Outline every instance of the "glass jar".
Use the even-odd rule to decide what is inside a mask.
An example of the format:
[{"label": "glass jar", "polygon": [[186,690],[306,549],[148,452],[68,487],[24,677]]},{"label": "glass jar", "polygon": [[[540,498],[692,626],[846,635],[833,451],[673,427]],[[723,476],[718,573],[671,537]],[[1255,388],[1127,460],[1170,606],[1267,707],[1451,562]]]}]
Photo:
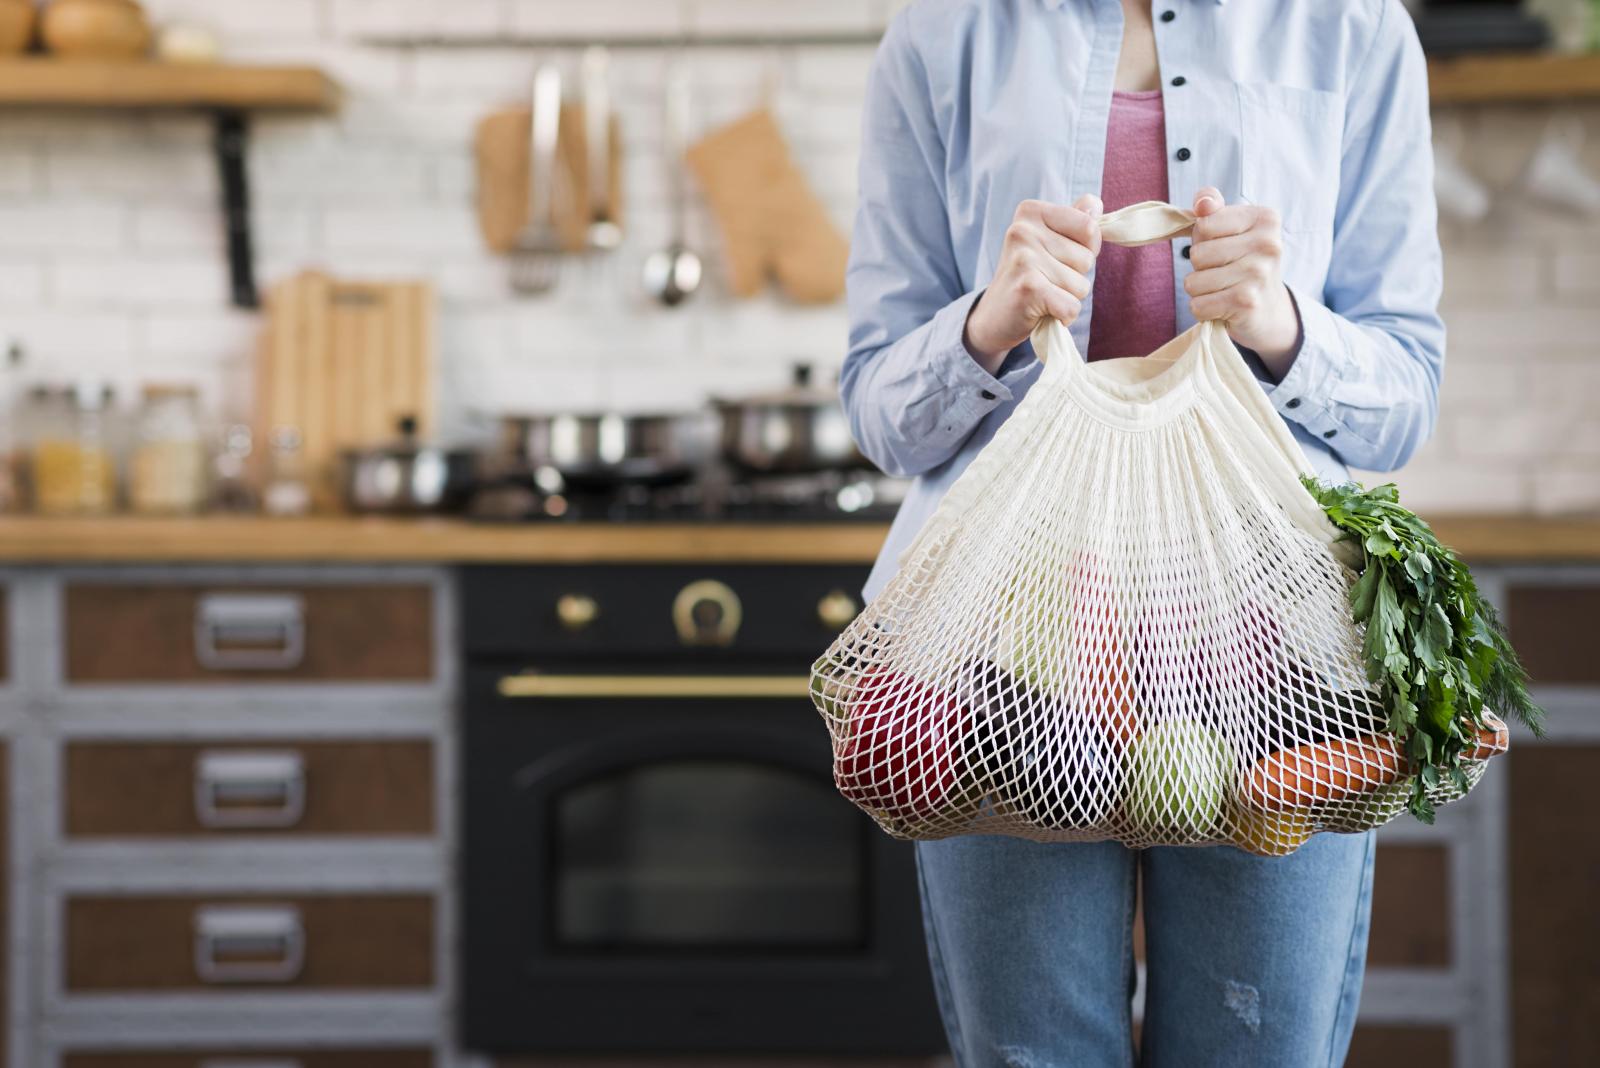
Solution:
[{"label": "glass jar", "polygon": [[130,505],[135,512],[147,514],[183,514],[201,511],[206,501],[207,449],[199,412],[198,392],[192,386],[146,385],[136,425],[136,437],[130,465]]},{"label": "glass jar", "polygon": [[111,409],[114,394],[109,386],[84,382],[75,388],[36,387],[30,395],[31,479],[35,506],[40,513],[99,515],[111,513],[116,503],[116,464],[112,446]]}]

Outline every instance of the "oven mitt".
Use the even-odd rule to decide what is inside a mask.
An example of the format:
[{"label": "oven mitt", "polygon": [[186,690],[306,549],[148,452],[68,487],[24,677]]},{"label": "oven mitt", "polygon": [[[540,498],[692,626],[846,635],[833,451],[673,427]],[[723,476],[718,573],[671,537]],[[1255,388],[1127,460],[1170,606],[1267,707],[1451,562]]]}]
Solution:
[{"label": "oven mitt", "polygon": [[687,151],[686,160],[710,203],[723,238],[730,289],[739,297],[754,297],[774,275],[790,298],[800,303],[825,303],[842,295],[848,245],[792,161],[787,146],[771,114],[763,108],[706,136]]}]

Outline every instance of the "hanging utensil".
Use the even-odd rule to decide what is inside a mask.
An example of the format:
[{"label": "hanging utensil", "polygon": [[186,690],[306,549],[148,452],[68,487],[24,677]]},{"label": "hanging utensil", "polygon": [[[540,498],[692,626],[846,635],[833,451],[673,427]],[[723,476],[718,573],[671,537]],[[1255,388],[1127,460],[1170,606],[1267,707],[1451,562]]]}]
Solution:
[{"label": "hanging utensil", "polygon": [[689,85],[687,72],[680,61],[675,59],[669,72],[666,95],[666,159],[669,191],[672,201],[672,235],[667,247],[650,255],[644,264],[644,283],[647,291],[664,305],[676,306],[693,294],[699,286],[703,272],[701,258],[687,246],[685,237],[686,189],[684,156],[689,118]]},{"label": "hanging utensil", "polygon": [[590,248],[597,251],[612,251],[622,243],[622,229],[615,220],[616,214],[612,199],[611,113],[608,76],[609,54],[604,46],[593,46],[585,51],[583,59],[583,98],[586,130],[587,176],[590,212],[587,240]]},{"label": "hanging utensil", "polygon": [[555,161],[559,134],[561,99],[561,76],[558,69],[548,65],[540,68],[535,77],[531,116],[529,166],[529,208],[527,220],[517,237],[510,254],[510,282],[515,291],[530,294],[542,294],[553,288],[558,278],[563,247],[555,225],[554,204]]}]

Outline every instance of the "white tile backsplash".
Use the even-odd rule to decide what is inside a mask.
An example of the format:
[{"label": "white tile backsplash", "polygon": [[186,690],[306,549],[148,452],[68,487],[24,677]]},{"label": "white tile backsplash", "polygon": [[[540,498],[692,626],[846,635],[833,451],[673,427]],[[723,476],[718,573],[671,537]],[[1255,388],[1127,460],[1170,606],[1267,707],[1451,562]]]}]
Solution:
[{"label": "white tile backsplash", "polygon": [[[519,300],[507,286],[503,261],[483,251],[474,216],[473,126],[490,109],[525,99],[535,64],[552,58],[575,76],[578,56],[526,44],[534,36],[757,33],[779,44],[691,52],[695,130],[704,131],[769,100],[800,164],[840,227],[853,214],[861,100],[872,62],[870,47],[781,44],[782,37],[880,28],[903,0],[145,0],[156,19],[204,23],[221,33],[225,54],[236,61],[318,63],[343,85],[346,99],[335,116],[255,116],[250,161],[261,278],[267,283],[308,265],[370,278],[429,274],[440,288],[438,390],[446,432],[468,438],[486,433],[475,409],[660,408],[782,384],[796,360],[837,369],[848,330],[843,307],[794,308],[775,293],[741,303],[724,295],[714,227],[696,197],[690,207],[689,240],[707,256],[706,290],[679,310],[655,307],[640,290],[639,265],[670,233],[661,132],[661,90],[671,53],[658,47],[614,51],[612,87],[624,129],[628,241],[612,258],[568,263],[559,291],[543,301]],[[189,377],[233,415],[245,411],[260,317],[227,308],[209,122],[198,114],[111,115],[0,112],[0,333],[24,339],[37,377],[107,374],[131,392],[142,379]],[[1494,192],[1493,215],[1481,224],[1444,223],[1450,351],[1436,436],[1397,478],[1409,502],[1425,510],[1600,509],[1600,425],[1591,408],[1600,391],[1600,220],[1575,220],[1531,201],[1517,190],[1521,164],[1544,125],[1525,108],[1463,111],[1457,124],[1475,150],[1468,162]],[[408,35],[497,39],[491,48],[378,47],[367,38]],[[1600,170],[1600,108],[1585,106],[1590,163]]]}]

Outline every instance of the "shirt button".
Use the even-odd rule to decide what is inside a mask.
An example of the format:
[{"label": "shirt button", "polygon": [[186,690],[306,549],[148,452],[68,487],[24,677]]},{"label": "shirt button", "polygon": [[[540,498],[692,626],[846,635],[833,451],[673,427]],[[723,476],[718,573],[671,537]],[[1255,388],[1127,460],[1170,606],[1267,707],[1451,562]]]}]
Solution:
[{"label": "shirt button", "polygon": [[980,392],[980,397],[986,401],[991,401],[995,399],[995,394],[990,391],[985,389]]},{"label": "shirt button", "polygon": [[1176,158],[1180,161],[1188,161],[1191,157],[1191,151],[1186,147],[1181,147],[1175,152]]},{"label": "shirt button", "polygon": [[1323,433],[1322,437],[1325,439],[1331,439],[1337,434],[1337,430],[1331,429]]},{"label": "shirt button", "polygon": [[1181,248],[1181,254],[1183,258],[1187,260],[1190,259],[1191,253],[1191,248],[1188,244]]},{"label": "shirt button", "polygon": [[1286,407],[1291,409],[1296,408],[1301,404],[1301,398],[1292,398],[1286,402]]},{"label": "shirt button", "polygon": [[1180,75],[1172,78],[1170,84],[1175,87],[1180,87],[1186,84],[1186,78]]},{"label": "shirt button", "polygon": [[1175,11],[1169,9],[1163,12],[1160,17],[1162,22],[1170,22],[1174,20],[1176,16]]}]

